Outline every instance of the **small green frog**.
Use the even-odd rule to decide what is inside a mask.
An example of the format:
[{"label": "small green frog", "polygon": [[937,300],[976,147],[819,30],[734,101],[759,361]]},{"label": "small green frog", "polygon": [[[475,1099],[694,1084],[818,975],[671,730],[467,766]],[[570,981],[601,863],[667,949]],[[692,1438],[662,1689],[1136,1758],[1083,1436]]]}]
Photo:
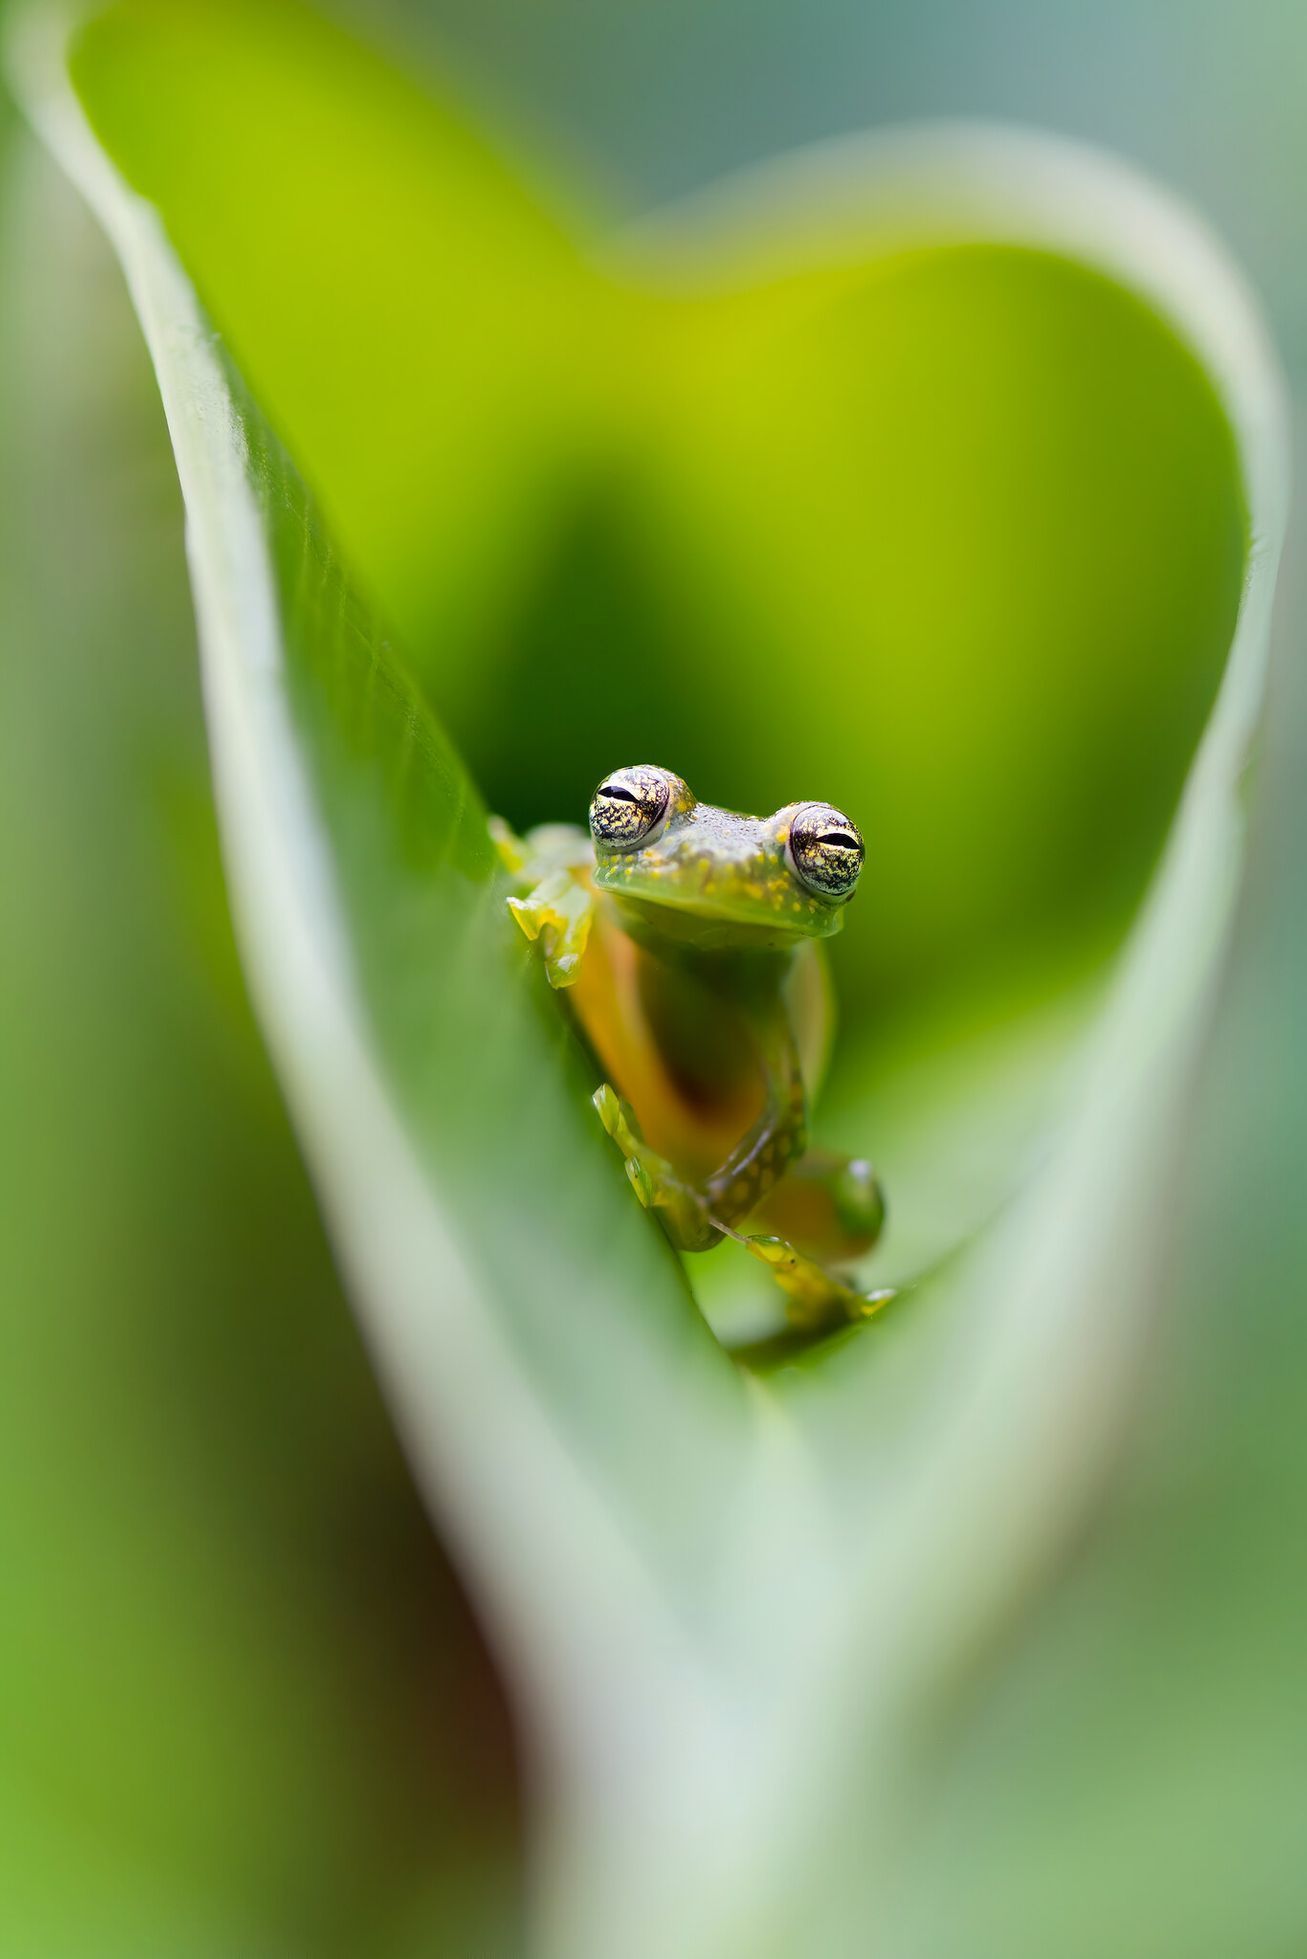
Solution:
[{"label": "small green frog", "polygon": [[833,1003],[821,941],[840,931],[864,861],[864,844],[852,820],[827,803],[794,803],[761,820],[698,802],[681,777],[659,767],[634,765],[604,776],[589,807],[589,834],[571,826],[542,825],[520,840],[497,818],[491,832],[518,889],[507,903],[528,938],[540,941],[550,984],[568,990],[581,1026],[609,1079],[593,1096],[601,1121],[623,1154],[630,1183],[679,1249],[701,1252],[729,1236],[768,1266],[786,1293],[791,1323],[811,1331],[870,1315],[892,1295],[858,1292],[838,1272],[873,1246],[885,1219],[882,1191],[870,1163],[808,1148],[807,1111],[824,1069],[833,1025]]}]

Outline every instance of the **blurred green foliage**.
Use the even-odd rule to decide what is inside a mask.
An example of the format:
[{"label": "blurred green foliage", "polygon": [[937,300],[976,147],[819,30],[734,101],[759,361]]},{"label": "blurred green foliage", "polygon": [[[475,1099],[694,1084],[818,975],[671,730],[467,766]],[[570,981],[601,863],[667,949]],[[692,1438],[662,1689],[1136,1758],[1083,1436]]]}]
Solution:
[{"label": "blurred green foliage", "polygon": [[1161,1314],[1114,1479],[1056,1583],[966,1679],[898,1897],[887,1906],[891,1946],[944,1959],[1009,1959],[1052,1952],[1083,1959],[1114,1951],[1145,1959],[1233,1953],[1275,1959],[1307,1943],[1307,1903],[1299,1830],[1307,1576],[1300,1521],[1307,1498],[1307,1226],[1300,1181],[1307,1070],[1302,1008],[1307,982],[1307,870],[1300,845],[1307,764],[1307,673],[1295,653],[1303,586],[1291,569],[1279,668],[1252,802],[1253,864],[1182,1181],[1159,1229]]},{"label": "blurred green foliage", "polygon": [[666,758],[706,795],[745,807],[775,807],[795,793],[827,794],[855,808],[873,842],[877,927],[841,948],[870,1007],[956,981],[960,964],[1028,961],[1032,935],[1058,944],[1124,919],[1154,858],[1228,647],[1245,543],[1230,436],[1206,380],[1147,311],[1099,276],[1036,254],[976,247],[865,258],[835,240],[824,263],[799,234],[759,262],[726,245],[702,297],[680,291],[696,274],[630,259],[614,275],[603,233],[547,216],[524,186],[547,173],[510,173],[451,113],[341,36],[302,33],[296,13],[133,0],[94,21],[75,56],[97,127],[132,182],[155,203],[238,359],[319,492],[343,542],[402,631],[438,709],[491,803],[520,823],[581,809],[597,772],[628,752]]},{"label": "blurred green foliage", "polygon": [[246,1001],[226,915],[209,794],[173,464],[139,333],[101,241],[52,166],[27,151],[8,179],[3,231],[3,688],[0,847],[5,947],[1,1039],[5,1366],[0,1371],[0,1532],[5,1574],[0,1630],[0,1951],[8,1954],[357,1952],[427,1950],[440,1935],[480,1950],[512,1922],[512,1757],[498,1691],[409,1482],[359,1346]]},{"label": "blurred green foliage", "polygon": [[464,94],[503,126],[541,130],[602,181],[612,207],[637,212],[685,194],[739,166],[833,136],[910,120],[990,118],[1056,130],[1102,144],[1183,191],[1229,241],[1268,305],[1285,357],[1298,369],[1307,355],[1307,287],[1293,186],[1304,162],[1300,99],[1307,19],[1295,0],[1252,0],[1238,10],[1219,0],[1102,0],[1090,10],[1072,0],[925,0],[870,6],[859,0],[717,0],[708,8],[695,1],[532,0],[337,0],[334,11],[374,34],[384,31],[409,67],[457,74]]},{"label": "blurred green foliage", "polygon": [[[1101,965],[1151,870],[1228,647],[1245,540],[1231,437],[1205,378],[1151,313],[1101,277],[1043,254],[979,247],[914,252],[792,236],[720,247],[705,292],[694,253],[614,249],[601,227],[527,189],[549,172],[508,169],[454,111],[335,33],[305,33],[301,12],[130,0],[93,21],[74,56],[98,127],[132,181],[154,201],[254,388],[320,495],[348,554],[399,626],[435,705],[490,804],[521,824],[581,810],[597,772],[625,756],[663,758],[712,799],[758,809],[810,792],[854,808],[872,842],[872,924],[836,947],[846,1041],[861,1057],[842,1072],[887,1103],[875,1147],[895,1161],[900,1253],[930,1257],[997,1201],[1026,1152],[1056,1039],[1029,1010]],[[1038,1046],[1019,1091],[974,1092],[957,1174],[939,1165],[940,1137],[960,1134],[961,1059],[948,1083],[923,1077],[923,1055],[979,1041],[1016,1019]]]}]

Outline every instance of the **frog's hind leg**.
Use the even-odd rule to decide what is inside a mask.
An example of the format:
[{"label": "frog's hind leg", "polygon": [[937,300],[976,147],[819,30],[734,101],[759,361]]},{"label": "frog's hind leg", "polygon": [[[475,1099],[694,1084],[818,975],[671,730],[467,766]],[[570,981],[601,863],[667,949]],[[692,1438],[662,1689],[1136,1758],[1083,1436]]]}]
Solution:
[{"label": "frog's hind leg", "polygon": [[885,1197],[873,1168],[865,1159],[843,1157],[827,1151],[808,1151],[762,1201],[748,1223],[765,1229],[729,1233],[769,1270],[787,1295],[787,1315],[795,1329],[815,1332],[871,1317],[894,1296],[891,1290],[859,1291],[840,1272],[868,1252],[879,1238],[885,1220]]},{"label": "frog's hind leg", "polygon": [[[740,1176],[748,1164],[747,1145],[737,1152],[727,1174],[720,1173],[703,1193],[678,1176],[672,1166],[645,1142],[632,1109],[607,1082],[594,1092],[593,1103],[608,1134],[623,1153],[628,1178],[642,1205],[658,1215],[674,1244],[686,1251],[703,1251],[728,1236],[766,1266],[787,1296],[787,1316],[794,1329],[815,1334],[870,1317],[894,1296],[888,1291],[861,1293],[793,1242],[773,1234],[742,1234],[721,1211],[729,1209],[728,1203],[713,1204],[713,1191],[722,1200],[741,1193]],[[835,1177],[836,1189],[846,1191],[846,1211],[858,1229],[841,1241],[845,1257],[854,1257],[874,1240],[884,1209],[878,1186],[865,1164],[842,1165]],[[805,1156],[790,1176],[807,1169],[809,1181],[826,1177],[826,1161]],[[760,1219],[769,1211],[782,1186],[775,1187],[753,1217]]]},{"label": "frog's hind leg", "polygon": [[875,1246],[883,1230],[886,1213],[885,1195],[875,1170],[867,1159],[847,1157],[830,1151],[812,1148],[789,1166],[784,1177],[761,1198],[749,1221],[751,1228],[788,1239],[815,1262],[841,1269],[856,1263]]},{"label": "frog's hind leg", "polygon": [[896,1296],[892,1288],[863,1292],[798,1249],[793,1243],[775,1235],[741,1234],[723,1226],[729,1236],[766,1266],[786,1295],[786,1317],[796,1331],[817,1334],[871,1318]]}]

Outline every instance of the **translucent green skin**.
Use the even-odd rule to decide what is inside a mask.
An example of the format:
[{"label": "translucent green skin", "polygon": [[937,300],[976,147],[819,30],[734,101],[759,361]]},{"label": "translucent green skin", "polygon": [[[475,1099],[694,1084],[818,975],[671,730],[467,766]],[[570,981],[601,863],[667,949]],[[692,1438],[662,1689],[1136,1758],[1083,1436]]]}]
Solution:
[{"label": "translucent green skin", "polygon": [[[630,1182],[681,1250],[699,1251],[734,1237],[771,1268],[789,1296],[791,1317],[807,1327],[867,1315],[885,1296],[860,1294],[830,1271],[828,1261],[847,1262],[867,1251],[881,1228],[884,1201],[869,1163],[808,1151],[808,1106],[830,1038],[831,998],[819,942],[842,929],[846,901],[822,897],[801,882],[786,853],[790,824],[801,803],[757,819],[698,802],[681,784],[660,830],[639,848],[607,848],[571,826],[545,826],[520,842],[498,824],[495,839],[523,894],[508,901],[524,932],[543,943],[550,983],[569,988],[581,1025],[624,1093],[605,1083],[594,1097],[602,1122],[623,1153]],[[748,1088],[758,1106],[747,1126],[704,1166],[705,1137],[719,1138],[718,1115]],[[788,1237],[739,1227],[780,1222]]]}]

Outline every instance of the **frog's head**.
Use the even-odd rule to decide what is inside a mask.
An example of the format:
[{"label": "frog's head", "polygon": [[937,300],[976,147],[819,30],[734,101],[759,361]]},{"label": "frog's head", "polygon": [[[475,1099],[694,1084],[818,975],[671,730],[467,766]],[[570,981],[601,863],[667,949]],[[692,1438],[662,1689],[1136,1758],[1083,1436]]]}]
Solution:
[{"label": "frog's head", "polygon": [[849,818],[825,802],[792,803],[766,818],[749,817],[696,801],[682,778],[655,766],[620,768],[603,778],[590,805],[589,822],[595,848],[595,884],[620,900],[631,924],[644,936],[656,935],[707,948],[783,948],[803,937],[827,937],[842,928],[844,906],[855,891],[865,852],[859,832]]}]

